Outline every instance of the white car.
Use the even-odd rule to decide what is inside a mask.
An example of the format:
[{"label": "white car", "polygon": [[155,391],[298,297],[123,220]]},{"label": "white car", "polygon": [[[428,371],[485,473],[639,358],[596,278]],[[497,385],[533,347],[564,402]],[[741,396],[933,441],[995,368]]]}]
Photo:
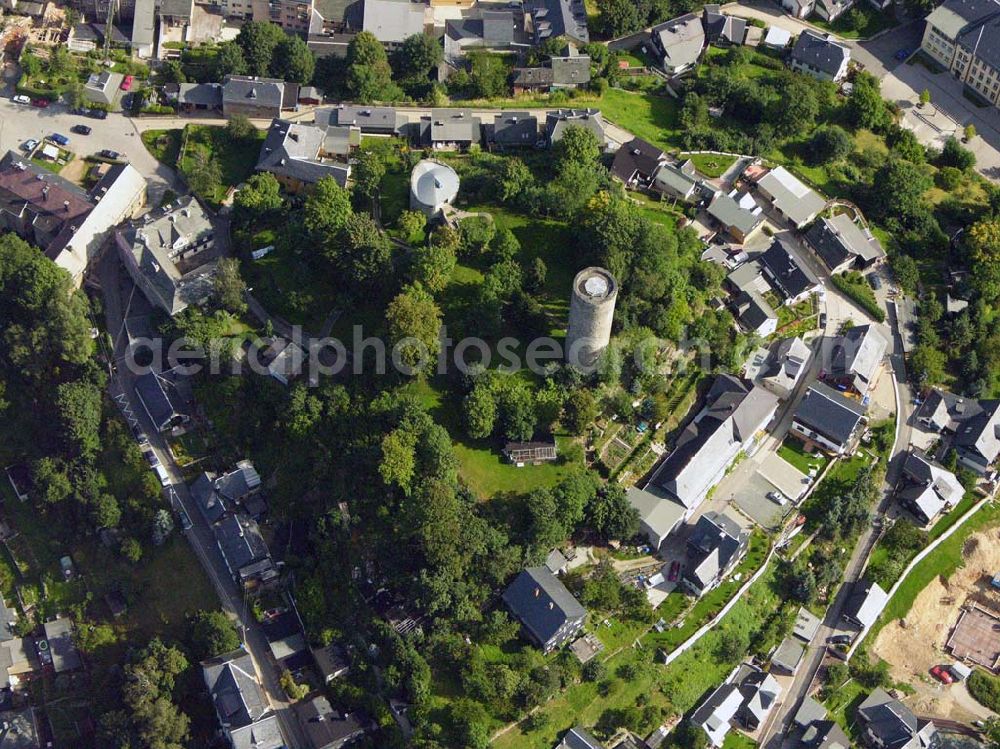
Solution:
[{"label": "white car", "polygon": [[17,104],[30,105],[31,101],[29,97],[24,95],[16,95],[12,97],[12,101]]},{"label": "white car", "polygon": [[39,141],[35,139],[29,139],[23,144],[22,148],[26,151],[31,152],[39,145]]}]

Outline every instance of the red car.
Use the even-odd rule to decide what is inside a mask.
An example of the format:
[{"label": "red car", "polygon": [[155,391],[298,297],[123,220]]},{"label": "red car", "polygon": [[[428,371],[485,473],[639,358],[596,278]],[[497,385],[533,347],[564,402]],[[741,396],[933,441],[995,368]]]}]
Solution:
[{"label": "red car", "polygon": [[930,671],[930,673],[944,684],[951,684],[954,682],[954,678],[947,669],[941,666],[934,666]]},{"label": "red car", "polygon": [[128,91],[131,89],[134,79],[133,75],[126,75],[121,84],[120,88],[124,91]]},{"label": "red car", "polygon": [[32,100],[32,106],[39,108],[47,108],[50,104],[49,100],[42,98]]},{"label": "red car", "polygon": [[676,581],[678,577],[681,565],[679,561],[674,561],[672,564],[668,574],[668,580],[672,581]]}]

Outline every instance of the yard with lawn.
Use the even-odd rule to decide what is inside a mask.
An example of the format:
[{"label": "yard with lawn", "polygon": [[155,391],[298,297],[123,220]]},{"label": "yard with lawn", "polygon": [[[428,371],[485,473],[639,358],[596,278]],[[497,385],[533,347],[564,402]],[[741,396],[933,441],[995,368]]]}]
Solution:
[{"label": "yard with lawn", "polygon": [[791,437],[787,437],[778,450],[778,455],[805,475],[809,475],[810,471],[815,468],[818,476],[829,462],[829,458],[820,452],[810,453],[806,452],[801,441]]},{"label": "yard with lawn", "polygon": [[149,130],[142,132],[141,137],[143,144],[153,157],[162,163],[172,168],[176,168],[182,140],[183,130],[179,129],[171,129],[167,130]]},{"label": "yard with lawn", "polygon": [[856,708],[861,704],[870,692],[854,679],[850,679],[842,686],[833,690],[829,697],[823,703],[827,708],[831,717],[835,720],[848,735],[856,738],[856,731],[852,730]]},{"label": "yard with lawn", "polygon": [[191,180],[195,172],[204,171],[206,164],[217,164],[220,180],[211,185],[206,193],[198,196],[214,207],[218,207],[225,197],[229,188],[241,184],[254,172],[260,145],[266,136],[267,130],[254,130],[251,142],[234,140],[227,132],[226,127],[188,124],[185,128],[178,162],[180,171],[186,179]]},{"label": "yard with lawn", "polygon": [[678,158],[691,160],[698,171],[707,178],[716,178],[720,177],[730,168],[734,165],[738,157],[719,154],[707,153],[695,153],[687,154],[681,153]]},{"label": "yard with lawn", "polygon": [[854,6],[831,23],[814,15],[810,20],[814,25],[831,32],[845,39],[868,39],[900,24],[893,15],[894,10],[891,6],[886,13],[866,4],[859,4]]}]

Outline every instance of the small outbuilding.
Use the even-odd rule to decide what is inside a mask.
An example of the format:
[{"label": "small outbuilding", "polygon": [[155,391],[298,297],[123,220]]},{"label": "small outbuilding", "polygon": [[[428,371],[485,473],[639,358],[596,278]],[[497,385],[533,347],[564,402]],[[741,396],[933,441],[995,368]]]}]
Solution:
[{"label": "small outbuilding", "polygon": [[430,218],[435,218],[441,213],[445,205],[451,204],[457,194],[459,186],[459,177],[452,168],[442,163],[428,159],[420,161],[414,168],[411,174],[410,191],[410,209],[421,211]]}]

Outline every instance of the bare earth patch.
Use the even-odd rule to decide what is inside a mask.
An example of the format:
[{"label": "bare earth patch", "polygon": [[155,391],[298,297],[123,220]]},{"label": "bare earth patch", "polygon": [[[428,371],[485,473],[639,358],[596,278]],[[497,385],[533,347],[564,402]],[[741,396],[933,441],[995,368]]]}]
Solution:
[{"label": "bare earth patch", "polygon": [[971,535],[963,548],[964,565],[947,580],[936,578],[919,594],[905,619],[891,622],[882,629],[874,643],[873,653],[890,664],[892,679],[913,685],[918,692],[904,701],[919,715],[946,717],[955,720],[970,720],[980,715],[979,707],[965,693],[964,685],[942,687],[928,673],[934,665],[947,664],[955,660],[944,649],[950,633],[958,619],[961,607],[970,597],[986,607],[1000,612],[1000,592],[990,586],[990,580],[1000,569],[1000,534],[996,529]]}]

